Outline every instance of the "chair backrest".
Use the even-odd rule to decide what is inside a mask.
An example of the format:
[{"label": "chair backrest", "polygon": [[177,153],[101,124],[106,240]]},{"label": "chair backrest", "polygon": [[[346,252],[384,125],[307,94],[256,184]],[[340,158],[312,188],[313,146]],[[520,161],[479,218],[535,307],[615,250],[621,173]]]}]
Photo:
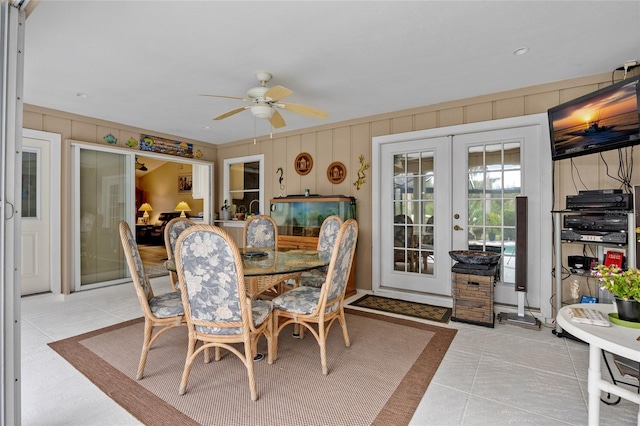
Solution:
[{"label": "chair backrest", "polygon": [[153,297],[153,292],[147,276],[145,272],[144,267],[135,238],[129,226],[126,222],[123,221],[119,223],[119,231],[121,242],[125,256],[136,291],[141,302],[146,302]]},{"label": "chair backrest", "polygon": [[193,221],[187,218],[178,217],[170,220],[167,224],[164,231],[164,238],[167,255],[168,259],[174,259],[175,244],[179,236],[183,231],[191,226],[196,225]]},{"label": "chair backrest", "polygon": [[278,235],[277,226],[274,220],[270,216],[264,215],[255,215],[257,216],[252,216],[246,221],[243,234],[243,240],[246,248],[276,248]]},{"label": "chair backrest", "polygon": [[322,290],[327,292],[325,302],[327,312],[335,310],[339,304],[343,300],[349,275],[355,252],[358,234],[358,223],[353,219],[348,219],[342,225],[338,234],[335,247],[328,270],[327,275],[328,287],[326,283]]},{"label": "chair backrest", "polygon": [[251,316],[247,303],[243,303],[247,297],[241,258],[236,244],[226,231],[212,225],[195,225],[184,231],[177,240],[175,254],[178,279],[183,292],[183,304],[188,325],[193,326],[198,332],[217,335],[243,334],[243,321],[248,326]]},{"label": "chair backrest", "polygon": [[330,256],[334,247],[337,236],[343,223],[342,219],[336,215],[331,215],[324,220],[321,227],[318,240],[317,249],[321,254]]}]

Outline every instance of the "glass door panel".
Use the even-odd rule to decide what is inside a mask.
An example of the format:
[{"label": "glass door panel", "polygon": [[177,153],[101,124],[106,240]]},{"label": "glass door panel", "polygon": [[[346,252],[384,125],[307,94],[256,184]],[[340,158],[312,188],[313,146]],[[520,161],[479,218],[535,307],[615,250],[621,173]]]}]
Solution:
[{"label": "glass door panel", "polygon": [[132,200],[132,159],[126,155],[75,146],[74,158],[77,163],[74,170],[76,174],[75,183],[77,195],[74,201],[75,210],[78,221],[78,230],[76,238],[77,256],[79,267],[77,274],[75,289],[78,290],[122,282],[128,275],[128,270],[120,242],[118,227],[120,221],[129,222],[134,215]]},{"label": "glass door panel", "polygon": [[519,141],[479,144],[467,147],[467,224],[469,231],[467,235],[467,248],[471,250],[495,252],[503,255],[500,274],[502,282],[514,283],[515,279],[515,261],[512,259],[515,251],[515,197],[520,194],[522,185],[520,153],[521,145]]},{"label": "glass door panel", "polygon": [[[383,278],[389,287],[435,294],[450,294],[450,284],[448,280],[436,280],[438,273],[447,275],[450,262],[447,251],[449,246],[448,236],[449,170],[449,141],[443,137],[431,140],[394,144],[393,151],[382,157],[388,159],[382,175],[383,186],[390,188],[389,193],[393,195],[382,216],[389,244],[383,243],[384,250],[382,270]],[[439,231],[442,237],[437,244]]]}]

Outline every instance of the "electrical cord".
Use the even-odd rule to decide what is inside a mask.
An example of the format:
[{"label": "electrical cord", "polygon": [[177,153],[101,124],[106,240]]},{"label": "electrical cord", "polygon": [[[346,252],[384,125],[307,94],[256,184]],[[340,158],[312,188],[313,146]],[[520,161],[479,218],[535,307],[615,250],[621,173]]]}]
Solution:
[{"label": "electrical cord", "polygon": [[578,193],[578,189],[575,180],[574,174],[574,170],[580,182],[585,189],[589,189],[587,187],[582,180],[578,169],[575,163],[572,158],[570,159],[571,171],[572,183],[573,183],[575,190],[576,193]]},{"label": "electrical cord", "polygon": [[633,172],[633,147],[624,148],[624,155],[622,148],[618,150],[619,165],[618,170],[618,177],[611,175],[608,164],[604,158],[603,153],[599,153],[600,158],[605,166],[606,175],[610,178],[620,183],[627,193],[632,193],[631,177]]}]

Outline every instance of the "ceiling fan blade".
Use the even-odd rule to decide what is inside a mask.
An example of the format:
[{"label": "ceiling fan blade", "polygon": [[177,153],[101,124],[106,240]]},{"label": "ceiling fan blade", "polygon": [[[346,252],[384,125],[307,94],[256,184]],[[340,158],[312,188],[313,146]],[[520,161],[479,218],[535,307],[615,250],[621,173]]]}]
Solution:
[{"label": "ceiling fan blade", "polygon": [[318,118],[327,118],[327,112],[319,109],[302,105],[289,103],[280,103],[280,102],[275,105],[279,108],[287,110],[293,112],[313,117]]},{"label": "ceiling fan blade", "polygon": [[238,108],[235,109],[222,114],[212,119],[215,120],[221,120],[226,118],[243,111],[248,108],[250,108],[250,106],[246,106]]},{"label": "ceiling fan blade", "polygon": [[294,92],[280,85],[269,88],[262,97],[266,98],[270,98],[272,100],[277,101],[293,94]]},{"label": "ceiling fan blade", "polygon": [[287,126],[281,114],[278,111],[274,110],[274,112],[272,116],[269,120],[271,124],[274,128],[279,128]]},{"label": "ceiling fan blade", "polygon": [[200,94],[197,96],[215,97],[219,98],[234,99],[246,101],[250,101],[250,99],[238,97],[228,96],[220,95],[204,94]]}]

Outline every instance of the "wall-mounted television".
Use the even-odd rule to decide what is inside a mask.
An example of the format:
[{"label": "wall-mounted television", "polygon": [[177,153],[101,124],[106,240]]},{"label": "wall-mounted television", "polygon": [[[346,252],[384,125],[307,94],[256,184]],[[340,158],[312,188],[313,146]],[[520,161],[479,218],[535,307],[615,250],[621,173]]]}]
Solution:
[{"label": "wall-mounted television", "polygon": [[640,76],[627,79],[555,107],[548,110],[552,160],[558,160],[640,144],[640,113],[639,109],[640,87]]}]

